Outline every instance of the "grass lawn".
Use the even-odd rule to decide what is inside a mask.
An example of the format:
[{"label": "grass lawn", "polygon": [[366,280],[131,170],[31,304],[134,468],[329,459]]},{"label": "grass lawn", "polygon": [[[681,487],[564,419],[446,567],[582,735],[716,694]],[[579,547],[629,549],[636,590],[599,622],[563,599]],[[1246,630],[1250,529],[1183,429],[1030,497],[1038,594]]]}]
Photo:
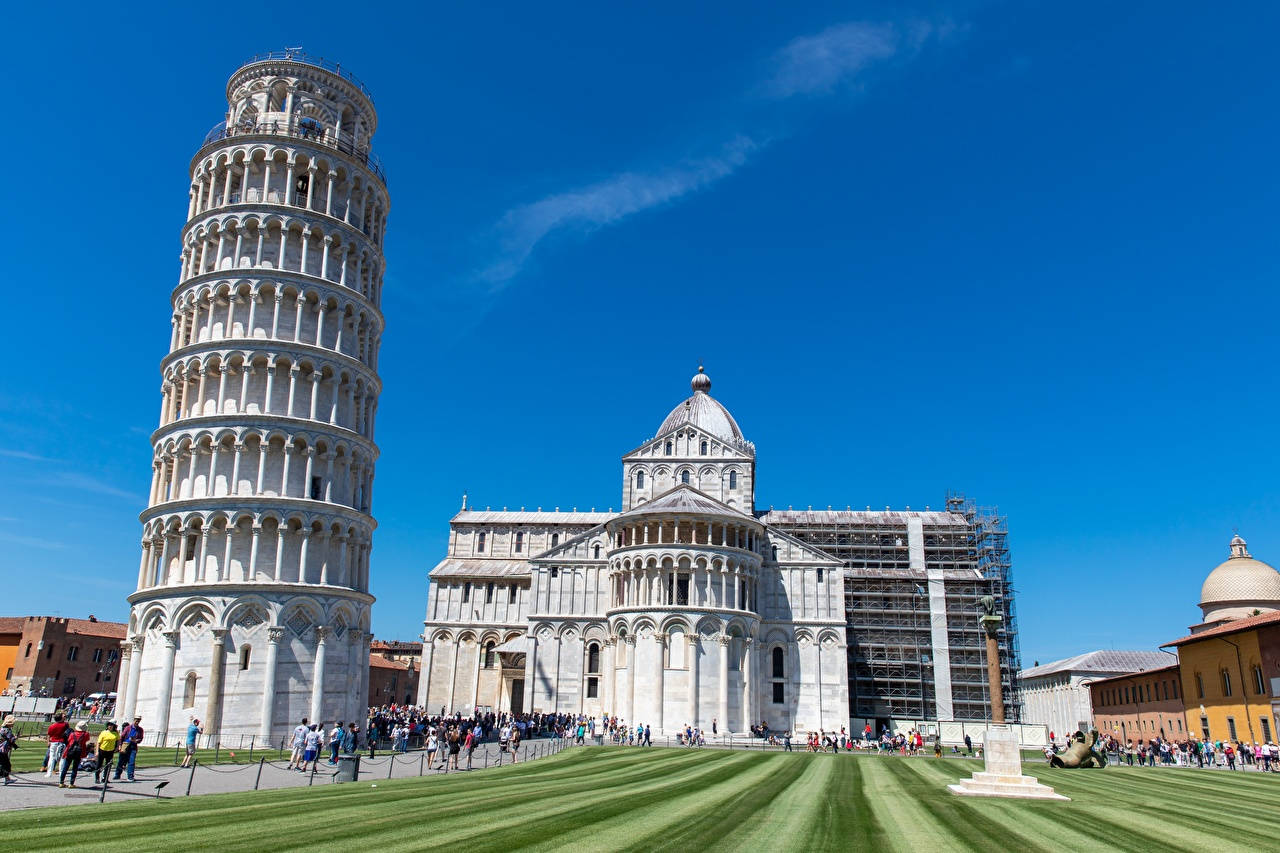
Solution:
[{"label": "grass lawn", "polygon": [[1260,774],[1125,768],[1067,771],[1032,766],[1027,770],[1072,799],[1070,803],[961,798],[946,792],[945,785],[975,770],[978,762],[883,757],[588,747],[525,765],[443,777],[358,783],[317,788],[63,807],[0,814],[0,835],[32,851],[65,849],[70,839],[82,839],[96,850],[190,849],[215,847],[220,851],[339,849],[390,851],[447,848],[458,850],[565,849],[590,850],[1033,850],[1176,850],[1197,851],[1277,849],[1273,825],[1280,803],[1280,780]]}]

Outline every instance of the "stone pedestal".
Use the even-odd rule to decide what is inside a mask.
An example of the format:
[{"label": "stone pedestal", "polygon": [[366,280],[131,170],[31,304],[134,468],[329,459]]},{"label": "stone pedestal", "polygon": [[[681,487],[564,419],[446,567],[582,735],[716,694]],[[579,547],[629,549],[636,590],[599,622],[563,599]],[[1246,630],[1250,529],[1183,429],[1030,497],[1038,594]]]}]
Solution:
[{"label": "stone pedestal", "polygon": [[993,726],[987,731],[984,745],[985,771],[973,774],[972,778],[947,786],[956,795],[1055,800],[1069,800],[1064,796],[1058,794],[1050,787],[1039,783],[1035,778],[1022,775],[1019,743],[1013,730],[1006,726]]}]

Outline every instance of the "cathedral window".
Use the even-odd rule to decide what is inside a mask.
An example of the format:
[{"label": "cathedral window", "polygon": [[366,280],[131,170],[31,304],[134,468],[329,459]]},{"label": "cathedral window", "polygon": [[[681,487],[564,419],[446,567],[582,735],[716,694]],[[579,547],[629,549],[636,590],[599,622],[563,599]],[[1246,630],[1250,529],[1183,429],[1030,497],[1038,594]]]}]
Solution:
[{"label": "cathedral window", "polygon": [[599,679],[596,677],[589,677],[587,681],[587,698],[597,698],[599,693]]},{"label": "cathedral window", "polygon": [[588,649],[588,656],[587,673],[598,673],[600,670],[600,648],[598,644],[592,643]]},{"label": "cathedral window", "polygon": [[665,455],[671,456],[673,452],[673,443],[668,440],[665,444]]},{"label": "cathedral window", "polygon": [[486,542],[486,532],[479,532],[477,540],[477,553],[484,553]]},{"label": "cathedral window", "polygon": [[778,558],[778,548],[775,544],[771,549],[771,555],[772,561],[777,562]]},{"label": "cathedral window", "polygon": [[554,579],[558,577],[558,567],[550,567],[550,577]]},{"label": "cathedral window", "polygon": [[599,544],[595,544],[593,548],[593,559],[600,559],[601,546]]},{"label": "cathedral window", "polygon": [[509,603],[514,603],[517,599],[517,584],[509,584]]},{"label": "cathedral window", "polygon": [[817,569],[817,581],[820,585],[823,581],[824,577],[824,569]]},{"label": "cathedral window", "polygon": [[780,647],[775,647],[772,651],[772,677],[777,678],[784,678],[784,650]]},{"label": "cathedral window", "polygon": [[736,490],[738,487],[738,475],[736,471],[731,471],[729,474],[729,490]]},{"label": "cathedral window", "polygon": [[638,471],[636,475],[636,489],[643,489],[645,484],[645,478],[644,471]]},{"label": "cathedral window", "polygon": [[464,603],[469,602],[472,586],[471,582],[465,582],[463,585],[462,596],[462,600]]},{"label": "cathedral window", "polygon": [[553,548],[558,546],[559,542],[559,534],[554,532],[551,536],[551,547]]},{"label": "cathedral window", "polygon": [[700,444],[700,455],[707,455],[708,451],[708,442],[704,440]]},{"label": "cathedral window", "polygon": [[239,669],[244,671],[249,669],[251,656],[251,646],[247,645],[243,645],[240,650],[239,659]]},{"label": "cathedral window", "polygon": [[495,645],[494,641],[490,641],[485,645],[484,660],[484,668],[491,669],[494,667],[496,658]]},{"label": "cathedral window", "polygon": [[495,582],[489,582],[486,587],[485,603],[492,603],[494,596],[495,586]]},{"label": "cathedral window", "polygon": [[514,549],[515,553],[521,553],[523,550],[524,533],[521,531],[516,533]]},{"label": "cathedral window", "polygon": [[681,472],[681,484],[690,484],[690,472],[687,470]]}]

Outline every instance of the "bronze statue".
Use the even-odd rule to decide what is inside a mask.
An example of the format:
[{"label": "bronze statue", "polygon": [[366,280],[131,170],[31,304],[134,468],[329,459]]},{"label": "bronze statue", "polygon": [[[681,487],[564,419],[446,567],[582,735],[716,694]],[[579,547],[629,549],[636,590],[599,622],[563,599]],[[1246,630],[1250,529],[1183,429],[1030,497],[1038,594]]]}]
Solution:
[{"label": "bronze statue", "polygon": [[1062,753],[1053,755],[1049,760],[1052,767],[1059,768],[1083,768],[1096,767],[1100,769],[1107,767],[1107,760],[1104,754],[1093,747],[1098,743],[1098,734],[1096,729],[1092,729],[1087,735],[1081,731],[1077,731],[1072,738],[1072,744]]}]

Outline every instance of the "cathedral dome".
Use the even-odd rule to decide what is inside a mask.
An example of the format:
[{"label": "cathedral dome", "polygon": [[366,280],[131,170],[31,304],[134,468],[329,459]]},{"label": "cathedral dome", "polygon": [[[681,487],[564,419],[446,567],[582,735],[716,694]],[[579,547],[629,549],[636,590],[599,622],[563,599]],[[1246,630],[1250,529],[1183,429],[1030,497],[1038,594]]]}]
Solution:
[{"label": "cathedral dome", "polygon": [[1247,550],[1245,541],[1238,534],[1230,541],[1231,556],[1212,571],[1203,583],[1200,604],[1205,622],[1247,617],[1257,610],[1268,611],[1280,609],[1280,572],[1266,563],[1253,558]]},{"label": "cathedral dome", "polygon": [[657,432],[659,436],[687,424],[705,431],[732,444],[743,442],[743,436],[735,420],[723,405],[710,396],[711,381],[700,365],[691,382],[693,395],[675,407],[665,419]]}]

